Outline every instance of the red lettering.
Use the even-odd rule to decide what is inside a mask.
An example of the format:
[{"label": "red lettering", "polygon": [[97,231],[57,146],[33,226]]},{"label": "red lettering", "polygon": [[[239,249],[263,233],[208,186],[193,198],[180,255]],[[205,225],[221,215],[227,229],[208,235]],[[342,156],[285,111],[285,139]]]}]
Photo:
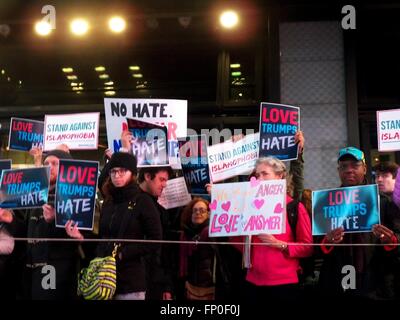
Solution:
[{"label": "red lettering", "polygon": [[168,136],[168,140],[176,140],[177,138],[176,132],[177,126],[177,124],[173,122],[169,122],[168,125],[167,130]]},{"label": "red lettering", "polygon": [[[272,109],[264,108],[262,112],[262,121],[265,122],[270,122],[275,123],[280,122],[285,123],[283,124],[289,123],[292,125],[298,125],[298,115],[297,111],[286,110],[280,109]],[[268,113],[269,110],[269,115]]]},{"label": "red lettering", "polygon": [[20,121],[14,121],[13,124],[12,129],[13,131],[17,131],[32,132],[33,123],[29,123]]},{"label": "red lettering", "polygon": [[78,184],[83,185],[81,184],[95,185],[96,183],[96,168],[92,167],[88,168],[89,167],[81,168],[83,167],[69,166],[65,175],[65,170],[64,165],[61,165],[60,168],[60,178],[59,176],[60,182],[74,183],[78,182]]},{"label": "red lettering", "polygon": [[359,194],[359,189],[355,189],[357,190],[345,190],[341,191],[329,192],[328,197],[329,206],[330,205],[339,205],[343,203],[344,202],[345,204],[360,203]]},{"label": "red lettering", "polygon": [[23,172],[8,172],[10,173],[5,173],[3,179],[3,184],[18,183],[22,183]]}]

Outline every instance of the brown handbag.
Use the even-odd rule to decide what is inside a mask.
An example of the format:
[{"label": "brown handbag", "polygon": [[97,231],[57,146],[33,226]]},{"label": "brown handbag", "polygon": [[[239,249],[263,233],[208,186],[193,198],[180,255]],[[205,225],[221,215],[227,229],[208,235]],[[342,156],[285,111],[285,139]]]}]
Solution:
[{"label": "brown handbag", "polygon": [[209,287],[203,287],[195,286],[186,281],[185,284],[186,299],[189,300],[214,300],[215,298],[215,286]]}]

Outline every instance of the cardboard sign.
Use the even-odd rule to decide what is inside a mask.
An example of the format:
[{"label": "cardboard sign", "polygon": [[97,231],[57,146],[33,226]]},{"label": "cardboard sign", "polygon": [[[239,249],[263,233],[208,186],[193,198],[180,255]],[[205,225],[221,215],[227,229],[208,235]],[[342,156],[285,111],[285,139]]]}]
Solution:
[{"label": "cardboard sign", "polygon": [[78,224],[78,229],[89,230],[93,230],[95,207],[95,203],[99,163],[95,161],[72,160],[60,159],[58,175],[56,185],[55,205],[56,213],[56,227],[60,227],[64,228],[65,224],[68,220],[72,220]]},{"label": "cardboard sign", "polygon": [[167,180],[167,184],[157,202],[166,209],[170,209],[187,205],[191,201],[191,197],[188,192],[185,181],[183,177]]},{"label": "cardboard sign", "polygon": [[40,121],[11,117],[8,146],[10,150],[27,151],[31,150],[33,146],[34,147],[43,148],[43,140],[44,122]]},{"label": "cardboard sign", "polygon": [[46,115],[45,118],[44,141],[44,151],[52,150],[61,144],[66,144],[70,150],[90,150],[97,149],[98,145],[99,121],[100,115],[99,111],[94,113],[65,114],[63,115]]},{"label": "cardboard sign", "polygon": [[205,135],[194,135],[178,139],[180,161],[185,180],[190,190],[191,194],[198,194],[200,195],[207,194],[205,187],[206,184],[210,183],[209,169],[207,155],[207,143]]},{"label": "cardboard sign", "polygon": [[209,237],[263,234],[280,234],[285,232],[286,218],[286,180],[275,180],[261,181],[254,178],[249,182],[218,184],[213,185],[211,194],[212,200],[210,204],[211,213],[209,231]]},{"label": "cardboard sign", "polygon": [[353,232],[370,232],[374,224],[380,224],[379,201],[378,190],[377,185],[364,185],[351,187],[314,191],[312,194],[312,209],[313,223],[312,225],[313,235],[324,235],[332,230],[343,226],[344,232],[348,233]]},{"label": "cardboard sign", "polygon": [[392,110],[377,111],[377,123],[378,149],[380,152],[393,151],[400,150],[400,109],[396,109]]},{"label": "cardboard sign", "polygon": [[169,163],[175,170],[180,168],[178,160],[179,151],[177,137],[185,137],[187,134],[187,100],[157,99],[121,99],[105,98],[104,100],[108,145],[113,152],[117,152],[121,146],[120,140],[122,131],[127,129],[126,118],[132,118],[167,127],[168,137],[168,147]]},{"label": "cardboard sign", "polygon": [[250,174],[253,169],[254,169],[256,161],[258,157],[259,147],[259,141],[258,134],[249,134],[235,143],[231,140],[223,143],[207,147],[208,160],[210,175],[213,182],[217,182],[226,179],[239,175],[246,174]]},{"label": "cardboard sign", "polygon": [[298,155],[298,147],[294,138],[295,134],[300,128],[300,109],[297,107],[286,105],[262,102],[260,109],[260,126],[259,130],[260,136],[260,151],[259,155],[262,157],[273,156],[281,160],[290,160],[297,159]]},{"label": "cardboard sign", "polygon": [[168,165],[168,160],[167,128],[149,123],[148,123],[134,119],[127,118],[128,128],[133,135],[132,150],[133,155],[137,158],[137,167]]},{"label": "cardboard sign", "polygon": [[48,197],[50,178],[50,167],[40,167],[36,168],[7,170],[3,170],[2,172],[0,188],[0,208],[10,208],[14,209],[21,208],[34,208],[42,206],[48,202]]}]

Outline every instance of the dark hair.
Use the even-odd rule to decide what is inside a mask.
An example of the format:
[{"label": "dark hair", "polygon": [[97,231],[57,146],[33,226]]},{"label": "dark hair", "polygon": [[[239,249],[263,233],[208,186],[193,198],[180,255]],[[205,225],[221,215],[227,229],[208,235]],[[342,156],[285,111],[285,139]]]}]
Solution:
[{"label": "dark hair", "polygon": [[[112,195],[113,191],[116,187],[114,185],[111,180],[111,177],[108,175],[106,179],[101,188],[101,192],[104,198],[105,203],[106,202],[114,200],[113,199]],[[132,184],[136,184],[136,175],[132,174],[131,177],[131,181],[126,185]]]},{"label": "dark hair", "polygon": [[184,226],[186,226],[190,224],[192,220],[192,210],[195,204],[199,202],[203,202],[207,207],[208,212],[209,210],[209,201],[206,200],[206,199],[199,197],[195,197],[189,202],[183,210],[181,216],[181,227],[183,230]]},{"label": "dark hair", "polygon": [[395,177],[396,179],[397,171],[399,167],[396,163],[392,162],[381,162],[373,167],[373,171],[377,172],[386,173],[391,173],[394,179]]},{"label": "dark hair", "polygon": [[138,182],[139,184],[145,181],[145,174],[149,172],[151,180],[153,180],[158,172],[165,171],[168,173],[169,178],[171,178],[173,173],[171,167],[169,166],[162,166],[158,167],[145,167],[139,168],[138,178]]}]

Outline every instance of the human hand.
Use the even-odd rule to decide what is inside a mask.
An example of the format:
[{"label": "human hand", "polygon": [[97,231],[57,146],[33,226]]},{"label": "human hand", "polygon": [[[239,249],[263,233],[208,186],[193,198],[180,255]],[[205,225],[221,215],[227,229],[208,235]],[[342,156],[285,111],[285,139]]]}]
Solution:
[{"label": "human hand", "polygon": [[11,211],[1,208],[0,209],[0,222],[8,223],[6,224],[12,223],[13,219],[13,215]]},{"label": "human hand", "polygon": [[113,152],[112,150],[107,148],[104,152],[104,157],[109,160],[110,159],[111,159]]},{"label": "human hand", "polygon": [[372,230],[373,234],[378,238],[379,238],[382,243],[387,244],[392,244],[392,239],[394,235],[394,232],[388,228],[383,225],[379,224],[375,224],[377,225],[373,225]]},{"label": "human hand", "polygon": [[163,296],[162,299],[165,300],[173,300],[171,292],[163,292]]},{"label": "human hand", "polygon": [[29,153],[33,158],[34,164],[37,168],[38,167],[42,165],[42,155],[43,151],[42,148],[38,147],[32,147],[29,152]]},{"label": "human hand", "polygon": [[294,137],[295,139],[295,143],[298,143],[298,147],[299,153],[303,153],[304,149],[305,140],[304,137],[303,132],[300,130],[298,130],[295,135]]},{"label": "human hand", "polygon": [[49,223],[55,219],[55,209],[51,206],[47,204],[46,204],[42,206],[43,211],[43,215],[44,219],[47,223]]},{"label": "human hand", "polygon": [[206,184],[205,187],[207,193],[210,194],[211,194],[212,186],[212,184],[210,183],[208,184]]},{"label": "human hand", "polygon": [[131,150],[132,143],[133,141],[133,137],[132,133],[128,130],[124,130],[121,135],[121,143],[123,148],[128,150],[129,153]]},{"label": "human hand", "polygon": [[343,227],[339,227],[339,228],[334,229],[327,233],[325,237],[325,242],[330,243],[335,243],[335,244],[339,243],[343,241],[344,233],[344,229]]},{"label": "human hand", "polygon": [[75,222],[71,220],[68,220],[65,225],[65,228],[66,232],[71,238],[76,239],[83,240],[84,238],[82,234],[80,232],[78,228],[78,221],[77,223],[73,223]]},{"label": "human hand", "polygon": [[268,244],[269,246],[270,247],[279,249],[282,251],[286,250],[287,248],[287,243],[283,241],[276,239],[275,236],[268,234],[260,234],[256,236],[264,243]]}]

